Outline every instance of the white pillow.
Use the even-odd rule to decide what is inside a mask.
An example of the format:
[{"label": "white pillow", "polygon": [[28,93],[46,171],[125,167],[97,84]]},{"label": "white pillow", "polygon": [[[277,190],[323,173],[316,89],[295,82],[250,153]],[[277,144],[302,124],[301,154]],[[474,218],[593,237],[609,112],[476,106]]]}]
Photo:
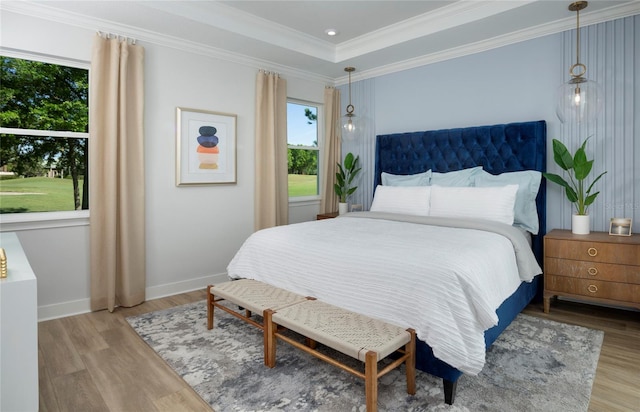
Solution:
[{"label": "white pillow", "polygon": [[370,210],[371,211],[394,213],[410,215],[429,216],[431,186],[388,186],[378,185],[376,189],[373,201]]},{"label": "white pillow", "polygon": [[518,185],[509,185],[500,187],[452,187],[432,186],[430,212],[431,216],[469,218],[475,218],[495,221],[511,225],[514,221],[514,209]]},{"label": "white pillow", "polygon": [[476,187],[486,187],[503,186],[511,184],[518,184],[519,188],[516,196],[514,224],[527,230],[533,234],[538,234],[539,228],[539,219],[537,211],[536,198],[539,190],[541,179],[541,172],[532,170],[508,172],[497,175],[493,175],[485,171],[474,176]]},{"label": "white pillow", "polygon": [[428,186],[430,183],[431,174],[431,170],[428,170],[425,172],[408,175],[396,175],[384,172],[382,172],[381,177],[382,185],[387,186]]}]

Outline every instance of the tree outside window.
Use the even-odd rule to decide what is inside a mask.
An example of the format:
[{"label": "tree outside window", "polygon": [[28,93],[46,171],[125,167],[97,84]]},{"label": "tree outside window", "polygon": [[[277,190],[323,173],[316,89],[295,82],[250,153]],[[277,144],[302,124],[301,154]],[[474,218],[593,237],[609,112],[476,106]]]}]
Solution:
[{"label": "tree outside window", "polygon": [[88,166],[88,70],[80,68],[4,56],[0,57],[0,213],[46,212],[88,209],[88,180],[86,174]]},{"label": "tree outside window", "polygon": [[318,107],[313,105],[288,101],[287,106],[287,129],[288,151],[288,189],[290,198],[301,197],[318,196],[319,156],[318,135]]}]

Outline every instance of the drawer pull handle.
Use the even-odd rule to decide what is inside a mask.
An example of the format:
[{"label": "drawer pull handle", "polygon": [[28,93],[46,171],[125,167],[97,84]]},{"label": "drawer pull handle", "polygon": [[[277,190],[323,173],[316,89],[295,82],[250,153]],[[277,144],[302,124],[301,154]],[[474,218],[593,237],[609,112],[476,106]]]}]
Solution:
[{"label": "drawer pull handle", "polygon": [[588,291],[592,293],[596,293],[598,290],[597,286],[592,284],[588,286]]},{"label": "drawer pull handle", "polygon": [[594,257],[596,256],[598,252],[596,248],[590,247],[587,252],[589,256]]},{"label": "drawer pull handle", "polygon": [[593,267],[589,267],[591,268],[588,268],[588,274],[592,276],[596,276],[598,273],[598,272],[597,268]]}]

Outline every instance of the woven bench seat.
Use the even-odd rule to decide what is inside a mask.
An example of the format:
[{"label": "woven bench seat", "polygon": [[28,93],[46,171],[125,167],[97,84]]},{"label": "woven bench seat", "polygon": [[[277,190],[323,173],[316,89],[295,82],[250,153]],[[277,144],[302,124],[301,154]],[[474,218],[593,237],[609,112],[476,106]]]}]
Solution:
[{"label": "woven bench seat", "polygon": [[[207,286],[208,329],[212,329],[214,324],[214,306],[257,327],[262,330],[264,329],[263,323],[259,323],[251,318],[252,312],[262,315],[266,309],[271,309],[276,310],[306,300],[304,296],[251,279],[240,279]],[[244,315],[218,303],[224,300],[231,302],[245,309]]]},{"label": "woven bench seat", "polygon": [[[408,394],[415,394],[415,330],[405,329],[376,319],[359,314],[316,300],[305,300],[278,310],[268,309],[264,312],[265,363],[270,367],[274,367],[276,363],[276,340],[280,339],[304,351],[365,380],[366,406],[368,412],[377,411],[377,399],[378,379],[399,365],[405,364]],[[288,329],[366,363],[364,373],[350,367],[291,338],[280,331],[279,326]],[[396,351],[401,353],[400,357],[378,372],[378,362]]]}]

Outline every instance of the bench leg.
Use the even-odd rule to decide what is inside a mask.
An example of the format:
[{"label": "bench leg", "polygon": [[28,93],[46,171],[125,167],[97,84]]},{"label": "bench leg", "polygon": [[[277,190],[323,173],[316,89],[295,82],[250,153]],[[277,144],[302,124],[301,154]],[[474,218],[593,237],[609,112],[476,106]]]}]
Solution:
[{"label": "bench leg", "polygon": [[407,383],[407,393],[411,395],[415,395],[416,391],[416,384],[415,380],[416,376],[415,363],[415,346],[416,334],[413,329],[407,329],[411,336],[411,340],[405,346],[405,353],[409,354],[405,362],[406,377]]},{"label": "bench leg", "polygon": [[365,359],[365,383],[366,405],[367,412],[376,412],[377,410],[378,385],[377,356],[376,352],[372,351],[367,351]]},{"label": "bench leg", "polygon": [[275,366],[276,347],[276,336],[275,336],[277,325],[274,325],[272,318],[273,310],[268,309],[263,312],[264,326],[263,330],[264,342],[264,362],[267,367],[272,368]]},{"label": "bench leg", "polygon": [[207,323],[207,327],[209,330],[213,329],[214,319],[214,312],[213,314],[214,309],[213,302],[214,298],[212,294],[211,293],[211,289],[214,285],[208,285],[207,288],[207,315],[208,319]]}]

